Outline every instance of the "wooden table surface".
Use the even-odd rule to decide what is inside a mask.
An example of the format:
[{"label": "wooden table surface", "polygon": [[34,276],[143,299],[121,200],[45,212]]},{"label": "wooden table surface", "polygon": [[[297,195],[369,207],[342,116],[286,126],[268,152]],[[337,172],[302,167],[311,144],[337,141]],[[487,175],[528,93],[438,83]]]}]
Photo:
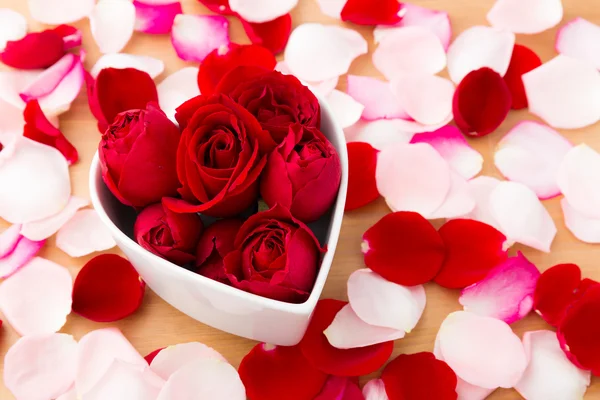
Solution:
[{"label": "wooden table surface", "polygon": [[[143,305],[138,312],[124,320],[108,324],[94,323],[71,313],[62,332],[73,334],[77,340],[91,330],[112,326],[120,328],[142,355],[160,347],[188,341],[200,341],[219,350],[236,368],[242,358],[253,346],[254,342],[225,333],[204,325],[183,314],[166,303],[151,291],[147,290]],[[384,202],[380,200],[363,208],[346,214],[335,259],[322,297],[346,299],[346,281],[351,272],[364,266],[360,248],[361,237],[364,231],[389,211]],[[558,263],[571,262],[579,264],[586,277],[600,280],[598,262],[600,247],[579,242],[565,228],[558,198],[544,202],[559,229],[551,253],[547,254],[521,246],[514,246],[511,252],[522,251],[542,271]],[[88,197],[88,169],[100,137],[83,90],[69,112],[60,117],[60,128],[79,151],[80,161],[70,169],[74,195]],[[435,336],[442,321],[448,313],[460,309],[458,301],[459,291],[444,289],[434,284],[427,284],[427,304],[422,320],[406,338],[396,342],[394,354],[432,351]],[[485,16],[494,0],[415,0],[415,4],[449,12],[455,35],[472,26],[486,24]],[[171,45],[169,36],[156,36],[136,33],[123,52],[153,56],[162,59],[166,64],[166,71],[157,81],[187,65],[177,57]],[[525,111],[513,112],[495,133],[484,138],[471,141],[472,145],[485,156],[483,174],[500,177],[493,164],[493,152],[497,141],[521,119],[535,118]],[[517,35],[517,42],[533,48],[545,62],[555,56],[554,43],[557,28],[533,36]],[[600,9],[589,0],[564,0],[565,12],[563,23],[579,16],[600,25]],[[314,0],[300,0],[298,6],[292,13],[294,26],[306,22],[341,23],[323,15]],[[68,267],[73,276],[92,256],[73,259],[56,248],[52,237],[39,255]],[[582,130],[563,132],[573,143],[585,142],[600,151],[600,140],[597,133],[600,127],[596,125]],[[87,52],[86,67],[91,68],[100,55],[89,31],[89,24],[86,19],[75,24],[84,31],[84,46]],[[6,322],[0,332],[0,373],[3,368],[3,356],[19,336]],[[514,324],[513,328],[519,335],[528,330],[550,329],[541,319],[533,313],[526,318]],[[361,57],[353,64],[350,72],[354,74],[381,76],[372,66],[370,54]],[[248,43],[240,23],[232,19],[230,27],[232,42]],[[0,0],[0,6],[14,9],[29,17],[25,0]],[[207,13],[206,9],[194,0],[182,0],[185,13]],[[488,398],[495,400],[521,398],[514,390],[499,389]],[[600,399],[600,380],[594,378],[585,399]],[[369,41],[370,51],[374,49],[372,38],[372,28],[353,26]],[[4,384],[0,384],[0,399],[13,399]],[[31,20],[30,31],[40,30],[44,27]],[[339,88],[345,87],[345,79],[341,78]],[[0,227],[8,225],[0,221]]]}]

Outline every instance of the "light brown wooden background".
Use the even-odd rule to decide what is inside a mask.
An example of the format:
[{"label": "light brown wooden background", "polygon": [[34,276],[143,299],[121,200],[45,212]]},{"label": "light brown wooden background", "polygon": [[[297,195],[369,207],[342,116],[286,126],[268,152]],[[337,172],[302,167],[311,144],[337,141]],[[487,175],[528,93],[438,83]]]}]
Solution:
[{"label": "light brown wooden background", "polygon": [[[199,341],[218,349],[236,368],[242,358],[256,343],[224,333],[193,320],[167,304],[148,289],[142,308],[136,314],[124,320],[110,324],[95,323],[71,314],[62,332],[73,334],[77,340],[89,331],[108,326],[118,326],[143,355],[157,348],[182,342]],[[382,200],[345,215],[339,247],[322,297],[346,299],[346,280],[351,272],[364,266],[360,250],[361,237],[364,231],[389,211]],[[587,277],[600,279],[598,264],[600,246],[587,245],[578,241],[565,229],[558,198],[544,202],[559,229],[550,254],[546,254],[517,245],[511,251],[521,250],[542,271],[560,262],[578,262]],[[68,113],[60,117],[61,129],[77,148],[81,159],[71,170],[73,194],[88,197],[88,168],[100,137],[83,91]],[[422,319],[414,331],[402,340],[397,341],[394,354],[431,351],[440,324],[448,313],[460,309],[457,299],[460,292],[441,288],[434,284],[426,285],[428,303]],[[486,24],[485,16],[494,0],[413,0],[417,5],[449,11],[455,35],[473,25]],[[187,64],[176,57],[168,36],[136,34],[123,51],[157,57],[166,62],[166,71],[157,81]],[[493,166],[493,152],[497,141],[520,120],[533,117],[525,111],[513,112],[498,130],[485,138],[471,141],[472,145],[485,156],[483,174],[500,176]],[[600,25],[600,9],[594,0],[563,0],[565,11],[563,23],[579,16]],[[535,36],[517,35],[517,42],[531,47],[546,61],[555,56],[554,45],[556,28]],[[321,14],[315,0],[299,0],[299,6],[292,12],[294,25],[309,22],[339,23]],[[54,247],[54,239],[50,239],[40,255],[70,268],[73,277],[92,256],[73,259]],[[577,131],[564,132],[566,137],[576,143],[586,142],[600,151],[599,125]],[[90,33],[88,20],[75,24],[84,31],[84,46],[88,54],[85,67],[90,68],[100,55]],[[19,337],[6,322],[0,331],[0,370],[3,369],[3,355]],[[548,329],[547,325],[537,315],[533,314],[512,326],[519,335],[529,330]],[[371,63],[370,54],[357,59],[350,70],[352,74],[380,76]],[[0,7],[9,7],[29,17],[25,0],[0,0]],[[247,39],[239,22],[231,20],[230,29],[233,42],[246,43]],[[206,9],[194,0],[183,0],[185,13],[207,13]],[[515,391],[501,389],[489,397],[494,400],[521,398]],[[594,379],[585,399],[600,399],[600,380]],[[374,48],[372,41],[372,28],[354,26],[370,43],[370,51]],[[12,394],[0,383],[0,399],[13,399]],[[31,20],[30,31],[44,28]],[[345,79],[340,79],[340,88],[345,87]]]}]

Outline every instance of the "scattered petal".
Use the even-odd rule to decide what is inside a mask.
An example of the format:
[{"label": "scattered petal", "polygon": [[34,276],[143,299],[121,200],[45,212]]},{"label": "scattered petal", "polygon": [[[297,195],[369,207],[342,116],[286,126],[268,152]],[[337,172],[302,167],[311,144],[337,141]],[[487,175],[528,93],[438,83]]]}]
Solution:
[{"label": "scattered petal", "polygon": [[390,400],[386,392],[384,382],[380,379],[373,379],[368,381],[363,388],[363,395],[365,400]]},{"label": "scattered petal", "polygon": [[82,46],[83,35],[82,31],[71,25],[62,24],[53,29],[53,31],[59,34],[63,39],[64,50],[69,50],[78,47]]},{"label": "scattered petal", "polygon": [[351,63],[359,56],[368,53],[367,42],[359,33],[351,29],[330,25],[324,25],[316,23],[306,23],[294,28],[285,51],[285,61],[291,72],[300,79],[311,82],[318,82],[327,80],[347,73]]},{"label": "scattered petal", "polygon": [[564,218],[565,225],[576,238],[584,242],[593,244],[600,243],[600,219],[592,218],[586,216],[570,205],[568,201],[564,198],[560,200]]},{"label": "scattered petal", "polygon": [[230,9],[229,4],[229,0],[199,0],[203,5],[213,12],[222,15],[235,15],[235,13]]},{"label": "scattered petal", "polygon": [[531,0],[524,2],[517,0],[497,0],[487,15],[487,19],[491,26],[512,32],[522,34],[534,34],[539,33],[554,27],[559,24],[563,16],[563,8],[561,0]]},{"label": "scattered petal", "polygon": [[21,238],[21,224],[14,224],[4,230],[0,235],[0,259],[1,259],[9,255],[13,252]]},{"label": "scattered petal", "polygon": [[163,347],[164,348],[159,348],[146,355],[144,358],[148,364],[149,365],[150,365],[156,356],[165,348]]},{"label": "scattered petal", "polygon": [[179,0],[162,4],[157,4],[152,1],[144,0],[134,0],[133,3],[136,13],[135,30],[145,33],[154,34],[166,34],[170,33],[176,16],[183,13],[182,7]]},{"label": "scattered petal", "polygon": [[229,26],[229,22],[225,17],[216,15],[192,15],[178,14],[175,19],[171,34],[171,38],[173,46],[179,57],[185,61],[194,61],[201,62],[214,50],[226,49],[230,42],[228,30]]},{"label": "scattered petal", "polygon": [[173,122],[176,122],[175,117],[176,108],[187,100],[200,95],[197,83],[198,71],[200,70],[196,67],[185,67],[165,78],[157,87],[159,102],[160,107]]},{"label": "scattered petal", "polygon": [[490,195],[496,187],[501,181],[496,178],[487,176],[478,176],[468,182],[471,193],[475,199],[476,205],[473,211],[461,217],[482,222],[495,228],[501,231],[500,227],[493,214],[490,205]]},{"label": "scattered petal", "polygon": [[271,21],[263,23],[252,23],[241,19],[242,25],[248,37],[252,43],[260,45],[268,49],[274,54],[278,54],[284,50],[288,42],[292,28],[292,19],[290,14],[286,14]]},{"label": "scattered petal", "polygon": [[57,332],[66,323],[66,319],[71,310],[71,297],[72,279],[67,269],[46,259],[35,257],[29,263],[16,274],[5,280],[0,287],[0,308],[11,326],[21,335],[30,335]]},{"label": "scattered petal", "polygon": [[342,377],[330,375],[324,385],[321,391],[313,400],[328,400],[332,399],[347,400],[365,400],[358,385],[358,379],[354,378]]},{"label": "scattered petal", "polygon": [[363,234],[362,250],[365,258],[365,265],[384,278],[397,284],[409,286],[419,285],[430,281],[437,275],[443,263],[446,251],[444,244],[439,234],[429,222],[419,214],[412,212],[395,212],[385,216]]},{"label": "scattered petal", "polygon": [[51,30],[44,30],[46,31],[30,33],[21,39],[16,41],[8,41],[4,49],[0,54],[0,61],[8,66],[19,69],[43,69],[49,67],[62,58],[65,54],[63,39],[59,34]]},{"label": "scattered petal", "polygon": [[136,16],[136,11],[134,6],[130,1],[116,0],[102,0],[96,4],[90,16],[90,27],[92,35],[99,48],[100,52],[104,54],[109,53],[118,53],[125,47],[131,38],[134,31]]},{"label": "scattered petal", "polygon": [[555,46],[558,53],[578,59],[589,63],[597,69],[600,69],[600,26],[592,23],[582,18],[577,18],[564,25],[558,32]]},{"label": "scattered petal", "polygon": [[458,377],[456,390],[459,400],[483,400],[487,398],[493,391],[494,393],[495,388],[491,389],[479,387],[471,384],[465,381]]},{"label": "scattered petal", "polygon": [[292,9],[296,7],[298,0],[229,0],[229,5],[232,11],[238,14],[243,20],[254,23],[263,23],[268,22],[289,13]]},{"label": "scattered petal", "polygon": [[364,106],[342,91],[334,90],[327,96],[327,101],[333,115],[334,119],[339,125],[342,128],[346,128],[355,124],[359,120],[364,109]]},{"label": "scattered petal", "polygon": [[62,395],[55,399],[58,400],[79,400],[77,396],[77,392],[75,387],[72,387],[71,389]]},{"label": "scattered petal", "polygon": [[78,346],[72,335],[57,333],[47,333],[26,336],[19,338],[16,342],[8,351],[4,359],[4,383],[17,399],[42,400],[57,398],[67,392],[72,385],[75,377]]},{"label": "scattered petal", "polygon": [[322,13],[332,18],[341,19],[341,12],[345,5],[348,0],[316,0],[320,8]]},{"label": "scattered petal", "polygon": [[471,193],[467,180],[454,171],[450,171],[451,183],[449,191],[442,205],[435,211],[429,215],[428,219],[456,218],[471,212],[475,208],[476,204],[474,196]]},{"label": "scattered petal", "polygon": [[348,186],[345,210],[347,211],[359,208],[376,200],[379,196],[376,184],[375,175],[378,151],[369,144],[361,142],[347,143],[348,159]]},{"label": "scattered petal", "polygon": [[404,119],[409,119],[409,116],[400,104],[399,100],[393,92],[391,83],[371,77],[354,75],[347,75],[347,93],[353,98],[365,107],[362,114],[362,119],[368,120],[391,119],[399,118]]},{"label": "scattered petal", "polygon": [[[45,240],[37,241],[33,241],[25,237],[19,235],[17,240],[12,249],[2,257],[0,259],[0,278],[5,278],[10,276],[29,263],[41,249],[44,246]],[[12,231],[7,234],[12,235]],[[12,225],[18,227],[21,225]]]},{"label": "scattered petal", "polygon": [[[49,117],[54,117],[69,110],[72,103],[79,94],[84,82],[84,69],[81,57],[76,57],[71,65],[71,67],[67,74],[63,76],[61,80],[57,82],[57,85],[47,94],[38,98],[39,103],[44,113]],[[37,78],[41,80],[45,73],[43,73]],[[41,86],[46,84],[40,81]]]},{"label": "scattered petal", "polygon": [[56,241],[56,246],[63,251],[72,257],[81,257],[95,252],[107,250],[112,248],[117,245],[110,232],[104,223],[100,219],[95,210],[91,209],[77,211],[73,217],[65,224],[61,227],[57,234]]},{"label": "scattered petal", "polygon": [[74,22],[82,19],[90,15],[94,8],[95,0],[28,0],[29,10],[33,19],[44,24],[57,25]]},{"label": "scattered petal", "polygon": [[360,0],[348,0],[342,10],[340,14],[342,21],[355,23],[361,25],[392,25],[396,24],[402,20],[402,16],[399,14],[402,4],[396,0],[387,0],[379,1],[374,8],[371,2]]},{"label": "scattered petal", "polygon": [[435,74],[446,68],[446,53],[441,43],[435,34],[426,28],[417,26],[410,26],[397,30],[393,31],[383,37],[378,46],[373,53],[373,64],[388,80],[392,80],[401,74],[409,73]]},{"label": "scattered petal", "polygon": [[471,72],[486,67],[495,71],[501,76],[505,75],[509,66],[515,41],[515,35],[509,31],[483,26],[474,26],[462,32],[454,41],[450,46],[448,50],[448,69],[450,77],[457,85]]},{"label": "scattered petal", "polygon": [[150,364],[151,369],[162,378],[166,380],[179,369],[185,365],[198,359],[205,358],[212,358],[226,362],[226,359],[217,351],[210,347],[198,342],[188,342],[166,347],[157,353]]},{"label": "scattered petal", "polygon": [[406,129],[405,121],[400,119],[383,119],[372,121],[359,121],[352,126],[344,130],[347,142],[364,142],[369,144],[378,150],[382,150],[391,145],[398,144],[408,144],[414,135],[414,132],[407,132]]},{"label": "scattered petal", "polygon": [[527,107],[528,103],[522,78],[523,75],[539,67],[542,63],[538,55],[530,49],[522,45],[516,44],[515,43],[509,67],[504,77],[504,79],[511,93],[512,99],[512,109],[523,109]]},{"label": "scattered petal", "polygon": [[560,264],[554,266],[543,272],[538,280],[534,294],[534,301],[533,308],[546,322],[555,327],[559,325],[562,320],[567,309],[576,299],[580,293],[581,279],[581,270],[576,264]]},{"label": "scattered petal", "polygon": [[138,274],[129,261],[115,254],[104,254],[95,257],[85,264],[76,277],[73,287],[73,311],[86,318],[96,322],[110,322],[122,319],[134,313],[141,305],[145,289],[145,284],[140,278]]},{"label": "scattered petal", "polygon": [[580,144],[569,151],[563,159],[558,171],[557,180],[558,186],[570,206],[584,216],[595,219],[600,219],[600,211],[597,206],[600,202],[600,168],[600,154],[585,144]]},{"label": "scattered petal", "polygon": [[156,399],[165,382],[147,367],[143,368],[138,365],[130,364],[119,359],[115,359],[105,373],[92,388],[83,396],[87,400],[103,400],[107,399],[116,400],[135,400]]},{"label": "scattered petal", "polygon": [[31,100],[37,99],[48,95],[53,92],[60,83],[69,73],[73,69],[80,58],[74,54],[68,53],[50,67],[41,73],[31,84],[27,85],[19,95],[23,101],[27,103]]},{"label": "scattered petal", "polygon": [[153,79],[157,77],[163,73],[165,66],[162,60],[148,56],[122,53],[112,53],[108,54],[102,55],[90,71],[93,78],[97,78],[100,71],[106,68],[113,68],[120,69],[133,68],[140,71],[146,72]]},{"label": "scattered petal", "polygon": [[452,82],[439,76],[416,73],[397,75],[392,84],[392,91],[395,95],[402,109],[414,120],[425,125],[432,125],[440,123],[447,120],[452,114],[452,105],[455,88]]},{"label": "scattered petal", "polygon": [[23,38],[27,33],[27,21],[24,16],[15,11],[8,8],[0,8],[0,53],[4,50],[8,41],[17,41]]},{"label": "scattered petal", "polygon": [[600,107],[596,106],[600,103],[600,73],[595,67],[584,62],[563,55],[559,55],[550,61],[522,76],[529,105],[530,112],[545,120],[549,125],[556,128],[573,129],[585,127],[593,124],[600,120]]}]

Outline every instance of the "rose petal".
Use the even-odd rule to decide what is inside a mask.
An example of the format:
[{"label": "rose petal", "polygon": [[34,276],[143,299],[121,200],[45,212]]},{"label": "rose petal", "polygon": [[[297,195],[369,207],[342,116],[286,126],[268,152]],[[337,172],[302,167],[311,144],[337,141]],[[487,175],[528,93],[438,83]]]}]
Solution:
[{"label": "rose petal", "polygon": [[522,77],[531,112],[544,120],[551,126],[556,128],[573,129],[585,127],[593,124],[600,120],[600,107],[596,107],[600,102],[600,74],[595,67],[585,62],[562,55],[559,55],[550,61],[527,73]]},{"label": "rose petal", "polygon": [[547,322],[551,325],[557,327],[563,318],[567,309],[576,299],[580,292],[581,280],[581,271],[578,265],[572,264],[560,264],[554,266],[543,272],[538,280],[534,294],[534,302],[533,306],[536,312]]},{"label": "rose petal", "polygon": [[206,15],[190,15],[178,14],[175,19],[171,34],[172,45],[180,58],[185,61],[196,61],[201,62],[206,58],[208,54],[217,49],[226,49],[230,42],[228,30],[229,24],[228,20],[224,16]]},{"label": "rose petal", "polygon": [[523,343],[529,362],[521,380],[515,385],[515,389],[526,399],[537,400],[554,398],[561,399],[576,399],[583,398],[590,383],[590,372],[581,370],[571,363],[561,349],[556,333],[547,330],[526,332],[523,337]]},{"label": "rose petal", "polygon": [[52,30],[57,33],[61,36],[63,40],[64,50],[69,50],[78,47],[82,45],[83,34],[82,31],[71,25],[61,24]]},{"label": "rose petal", "polygon": [[147,367],[143,368],[141,366],[125,362],[115,358],[109,367],[92,389],[85,393],[85,400],[103,400],[107,399],[116,400],[136,400],[155,399],[158,395],[165,382]]},{"label": "rose petal", "polygon": [[561,162],[572,147],[571,143],[556,131],[542,124],[531,121],[523,121],[517,125],[499,141],[494,157],[494,164],[506,179],[524,184],[535,192],[540,199],[548,199],[560,195],[560,190],[557,184],[557,175]]},{"label": "rose petal", "polygon": [[[16,242],[14,243],[14,247],[7,252],[0,260],[0,277],[5,278],[10,276],[26,265],[41,249],[45,245],[45,240],[37,241],[33,241],[19,235]],[[21,225],[12,225],[18,227]],[[10,231],[8,234],[13,235]]]},{"label": "rose petal", "polygon": [[44,333],[52,333],[60,330],[66,322],[67,315],[71,312],[71,297],[72,279],[67,269],[46,259],[35,257],[17,273],[6,280],[0,286],[0,308],[11,326],[21,335],[30,335]]},{"label": "rose petal", "polygon": [[413,212],[397,212],[387,215],[366,231],[363,237],[362,250],[364,254],[366,266],[389,281],[402,285],[411,286],[422,284],[432,280],[441,268],[446,252],[442,239],[436,230],[428,221],[418,214]]},{"label": "rose petal", "polygon": [[522,45],[516,44],[515,43],[509,67],[504,77],[504,79],[511,93],[512,99],[512,109],[522,109],[528,106],[527,98],[522,78],[524,74],[533,70],[542,64],[541,60],[537,54],[530,49]]},{"label": "rose petal", "polygon": [[479,137],[488,135],[498,128],[506,118],[511,108],[512,102],[511,93],[502,77],[492,69],[486,67],[470,72],[458,85],[454,94],[453,103],[453,113],[456,124],[464,134]]},{"label": "rose petal", "polygon": [[80,57],[70,53],[64,56],[58,61],[39,75],[33,82],[23,89],[23,90],[19,95],[24,102],[28,102],[50,94],[60,83],[74,67]]},{"label": "rose petal", "polygon": [[232,11],[229,6],[229,0],[198,0],[211,11],[218,14],[225,15],[236,15]]},{"label": "rose petal", "polygon": [[94,209],[78,210],[73,217],[59,229],[56,239],[56,246],[63,251],[72,257],[81,257],[95,252],[107,250],[112,248],[117,245],[110,232],[98,216]]},{"label": "rose petal", "polygon": [[365,347],[344,350],[334,348],[328,341],[323,332],[332,322],[336,315],[347,303],[331,299],[326,299],[318,301],[306,333],[300,343],[300,347],[304,355],[313,366],[328,374],[343,376],[359,376],[368,374],[377,370],[386,362],[393,350],[393,342],[391,341]]},{"label": "rose petal", "polygon": [[321,391],[313,400],[328,400],[332,399],[347,400],[365,400],[358,385],[358,379],[330,375],[324,385]]},{"label": "rose petal", "polygon": [[348,159],[348,186],[345,210],[347,211],[359,208],[375,200],[380,196],[376,186],[375,173],[376,168],[378,151],[367,143],[357,142],[347,143]]},{"label": "rose petal", "polygon": [[84,82],[84,69],[81,57],[79,57],[74,63],[69,71],[52,91],[46,95],[38,98],[41,107],[47,117],[51,117],[56,116],[69,110],[72,103],[79,94]]},{"label": "rose petal", "polygon": [[576,238],[587,243],[600,243],[600,219],[592,218],[588,217],[570,205],[567,199],[563,198],[561,201],[561,206],[563,213],[565,225]]},{"label": "rose petal", "polygon": [[73,386],[69,391],[60,396],[55,399],[58,400],[79,400],[77,396],[77,392],[75,388]]},{"label": "rose petal", "polygon": [[200,94],[197,83],[197,78],[199,69],[196,67],[185,67],[165,78],[157,87],[160,107],[173,122],[176,122],[175,117],[176,108],[184,102]]},{"label": "rose petal", "polygon": [[243,19],[249,22],[256,23],[261,23],[268,22],[289,13],[292,9],[296,7],[298,0],[229,0],[229,5],[232,11],[238,14]]},{"label": "rose petal", "polygon": [[516,33],[525,34],[534,34],[542,32],[551,28],[559,24],[563,16],[563,8],[561,0],[530,0],[526,2],[522,2],[518,0],[497,0],[487,15],[487,19],[491,26]]},{"label": "rose petal", "polygon": [[377,187],[379,192],[385,199],[389,207],[395,211],[415,211],[426,217],[428,217],[441,206],[450,190],[451,180],[449,166],[436,150],[426,143],[408,144],[398,143],[385,148],[379,153],[376,173]]},{"label": "rose petal", "polygon": [[496,178],[487,176],[478,176],[468,182],[470,189],[470,191],[474,198],[476,203],[475,209],[471,212],[461,217],[482,222],[495,228],[500,231],[500,226],[493,215],[490,205],[490,195],[496,187],[501,181]]},{"label": "rose petal", "polygon": [[402,73],[411,73],[434,74],[438,73],[446,67],[446,55],[443,47],[436,35],[426,28],[417,26],[411,26],[393,31],[383,37],[378,46],[373,53],[373,64],[388,80],[392,80]]},{"label": "rose petal", "polygon": [[77,362],[78,366],[75,381],[77,391],[80,395],[84,395],[90,391],[103,377],[112,365],[114,360],[120,360],[138,366],[143,369],[148,367],[147,363],[117,328],[105,328],[93,331],[85,335],[80,339],[79,344],[78,358]]},{"label": "rose petal", "polygon": [[95,79],[102,69],[109,68],[123,69],[128,68],[133,68],[145,72],[153,78],[161,75],[164,70],[165,66],[162,60],[148,56],[122,53],[103,54],[89,72]]},{"label": "rose petal", "polygon": [[90,27],[92,35],[99,48],[100,52],[104,54],[109,53],[118,53],[125,47],[131,38],[134,31],[136,16],[136,11],[134,6],[130,1],[118,0],[102,0],[96,4],[90,16]]},{"label": "rose petal", "polygon": [[410,118],[400,104],[398,99],[392,90],[390,83],[372,77],[353,75],[347,75],[347,93],[353,98],[365,107],[362,114],[362,118],[366,120],[391,119],[397,118],[408,119]]},{"label": "rose petal", "polygon": [[376,149],[381,150],[391,145],[398,144],[408,144],[415,133],[405,131],[406,125],[404,120],[396,119],[383,119],[372,121],[359,121],[352,126],[345,129],[344,131],[347,142],[363,142],[368,143]]},{"label": "rose petal", "polygon": [[400,13],[403,19],[397,24],[391,27],[379,25],[375,29],[373,33],[375,42],[380,42],[384,36],[390,33],[391,31],[405,27],[414,26],[424,27],[432,31],[440,40],[445,50],[448,50],[452,35],[452,30],[448,13],[444,11],[433,10],[416,5],[407,3],[403,3]]},{"label": "rose petal", "polygon": [[177,371],[169,378],[158,396],[157,400],[169,400],[173,399],[182,400],[193,400],[201,398],[207,398],[235,400],[246,400],[246,392],[243,384],[236,370],[229,364],[223,361],[212,358],[205,358],[197,360],[186,365]]},{"label": "rose petal", "polygon": [[486,67],[492,69],[501,76],[505,75],[509,66],[515,41],[515,35],[507,31],[484,26],[474,26],[462,32],[454,41],[450,46],[448,50],[448,70],[451,80],[458,84],[471,72]]},{"label": "rose petal", "polygon": [[143,0],[134,0],[133,3],[136,13],[135,30],[145,33],[154,34],[170,34],[176,15],[183,13],[182,7],[180,1],[175,1],[162,4],[156,4],[151,1]]},{"label": "rose petal", "polygon": [[148,364],[149,365],[150,365],[155,357],[164,349],[164,347],[155,350],[145,356],[144,357],[144,358]]},{"label": "rose petal", "polygon": [[73,311],[86,318],[98,322],[110,322],[124,318],[135,312],[141,305],[145,289],[145,285],[129,261],[115,254],[104,254],[95,257],[85,264],[76,277],[73,287]]},{"label": "rose petal", "polygon": [[19,138],[15,144],[14,153],[0,164],[0,217],[12,223],[23,223],[40,220],[60,212],[68,202],[71,189],[67,162],[60,152],[53,148],[26,138]]},{"label": "rose petal", "polygon": [[327,80],[347,73],[351,63],[359,56],[368,52],[366,40],[356,31],[338,26],[332,26],[315,23],[306,23],[294,28],[285,51],[285,61],[292,73],[300,79],[311,82],[318,82]]},{"label": "rose petal", "polygon": [[560,29],[557,35],[555,47],[558,53],[578,59],[589,63],[597,69],[600,69],[600,47],[598,47],[600,42],[600,26],[592,23],[582,18],[575,18]]},{"label": "rose petal", "polygon": [[22,39],[27,33],[27,21],[24,16],[15,11],[8,8],[0,8],[0,52],[4,50],[8,41],[16,41]]},{"label": "rose petal", "polygon": [[41,73],[39,70],[9,70],[7,71],[0,71],[0,98],[3,102],[3,108],[7,104],[19,110],[24,110],[26,104],[20,97],[19,95],[25,88],[36,80]]},{"label": "rose petal", "polygon": [[29,335],[18,339],[7,352],[4,361],[4,383],[14,396],[19,399],[42,400],[59,397],[70,389],[73,383],[75,375],[78,347],[77,343],[71,335],[56,333]]},{"label": "rose petal", "polygon": [[44,69],[52,65],[65,55],[64,45],[62,37],[57,33],[52,30],[47,30],[40,32],[36,32],[30,33],[18,41],[8,41],[4,49],[0,54],[0,61],[6,65],[14,68],[27,70]]},{"label": "rose petal", "polygon": [[271,346],[264,343],[259,343],[242,359],[239,369],[240,377],[246,388],[248,397],[253,399],[272,400],[282,399],[293,393],[295,398],[313,399],[319,393],[327,378],[326,374],[314,368],[304,357],[298,346],[289,347],[279,346]]},{"label": "rose petal", "polygon": [[13,252],[21,238],[21,224],[14,224],[4,230],[0,235],[0,259],[1,259],[9,255]]},{"label": "rose petal", "polygon": [[342,91],[337,90],[333,90],[326,98],[334,118],[341,128],[346,128],[354,124],[359,120],[364,109],[364,106]]},{"label": "rose petal", "polygon": [[341,19],[341,12],[345,5],[348,0],[316,0],[322,13],[332,18]]},{"label": "rose petal", "polygon": [[290,14],[286,14],[271,21],[263,23],[252,23],[241,19],[242,25],[248,37],[252,43],[260,45],[268,49],[274,54],[278,54],[284,50],[288,42],[292,28],[292,19]]},{"label": "rose petal", "polygon": [[373,379],[368,381],[363,388],[363,395],[365,400],[390,400],[385,390],[385,385],[381,379]]},{"label": "rose petal", "polygon": [[450,171],[451,183],[449,191],[442,205],[435,211],[429,215],[428,219],[453,218],[460,217],[474,210],[476,203],[474,196],[471,193],[467,180],[454,171]]},{"label": "rose petal", "polygon": [[463,288],[480,281],[497,265],[506,260],[507,254],[505,247],[506,237],[496,229],[482,222],[465,219],[457,219],[446,222],[438,231],[446,247],[446,255],[442,268],[434,281],[441,286],[453,289]]},{"label": "rose petal", "polygon": [[439,349],[443,358],[459,377],[471,384],[485,388],[494,389],[498,387],[511,388],[519,381],[527,365],[526,355],[520,340],[512,331],[509,325],[504,322],[494,318],[479,316],[475,314],[463,311],[450,313],[443,322],[438,333]]},{"label": "rose petal", "polygon": [[151,369],[162,378],[166,380],[179,369],[189,363],[202,358],[212,358],[226,362],[226,359],[218,352],[212,348],[198,342],[188,342],[166,347],[160,351],[153,359],[150,364]]},{"label": "rose petal", "polygon": [[394,25],[401,21],[402,15],[399,14],[402,4],[395,0],[387,0],[379,1],[375,8],[370,2],[362,0],[348,0],[342,10],[340,14],[342,21],[350,22],[361,25],[376,25],[380,24],[387,25]]},{"label": "rose petal", "polygon": [[557,180],[558,186],[560,190],[564,195],[570,206],[584,216],[594,219],[600,219],[600,210],[597,209],[597,205],[600,204],[600,188],[597,183],[600,183],[600,170],[596,169],[600,166],[600,154],[585,144],[580,144],[569,151],[563,159],[558,171]]},{"label": "rose petal", "polygon": [[44,24],[57,25],[74,22],[82,19],[90,15],[94,8],[95,0],[28,0],[29,10],[33,19]]}]

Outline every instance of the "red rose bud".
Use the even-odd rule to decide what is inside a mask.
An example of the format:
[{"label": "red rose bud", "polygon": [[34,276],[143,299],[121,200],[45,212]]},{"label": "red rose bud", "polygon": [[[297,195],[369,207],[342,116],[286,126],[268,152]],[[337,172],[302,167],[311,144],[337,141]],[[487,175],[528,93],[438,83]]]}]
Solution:
[{"label": "red rose bud", "polygon": [[268,138],[268,134],[250,113],[227,97],[222,95],[199,96],[185,102],[177,109],[176,118],[183,130],[177,154],[177,173],[182,186],[179,190],[182,199],[169,198],[163,200],[172,211],[190,213],[198,212],[215,217],[227,217],[239,214],[256,202],[258,195],[258,179],[266,163],[266,158],[259,150],[261,140]]},{"label": "red rose bud", "polygon": [[155,104],[149,104],[145,110],[132,110],[118,114],[114,122],[102,136],[98,151],[101,164],[103,180],[111,192],[124,204],[140,208],[150,204],[159,202],[163,197],[176,195],[179,185],[176,169],[176,160],[177,148],[180,138],[180,133],[178,129]]},{"label": "red rose bud", "polygon": [[316,278],[320,260],[320,255],[323,251],[314,235],[306,225],[292,217],[289,211],[282,206],[277,205],[273,208],[253,215],[243,224],[238,233],[234,244],[235,249],[224,258],[225,271],[232,285],[242,290],[272,299],[294,303],[302,303],[308,299]]},{"label": "red rose bud", "polygon": [[138,215],[134,227],[134,237],[138,244],[154,254],[178,265],[183,265],[195,260],[195,250],[203,229],[203,224],[198,214],[178,214],[169,210],[160,203],[157,203],[147,207]]},{"label": "red rose bud", "polygon": [[262,176],[260,189],[262,197],[269,206],[279,204],[289,209],[295,218],[308,223],[318,219],[329,210],[336,198],[341,180],[341,165],[339,157],[334,147],[318,129],[304,127],[296,123],[290,127],[287,138],[269,156],[268,161]]},{"label": "red rose bud", "polygon": [[314,94],[295,77],[291,75],[285,75],[278,72],[250,66],[241,66],[234,69],[223,77],[215,91],[228,95],[255,116],[261,124],[271,135],[276,144],[281,143],[287,136],[291,124],[298,123],[307,127],[320,127],[320,105]]},{"label": "red rose bud", "polygon": [[223,258],[232,251],[234,250],[234,244],[235,238],[242,225],[242,221],[237,219],[223,219],[214,223],[207,228],[202,235],[198,243],[196,251],[196,259],[197,273],[217,281],[228,284],[230,283],[225,272],[224,267]]}]

